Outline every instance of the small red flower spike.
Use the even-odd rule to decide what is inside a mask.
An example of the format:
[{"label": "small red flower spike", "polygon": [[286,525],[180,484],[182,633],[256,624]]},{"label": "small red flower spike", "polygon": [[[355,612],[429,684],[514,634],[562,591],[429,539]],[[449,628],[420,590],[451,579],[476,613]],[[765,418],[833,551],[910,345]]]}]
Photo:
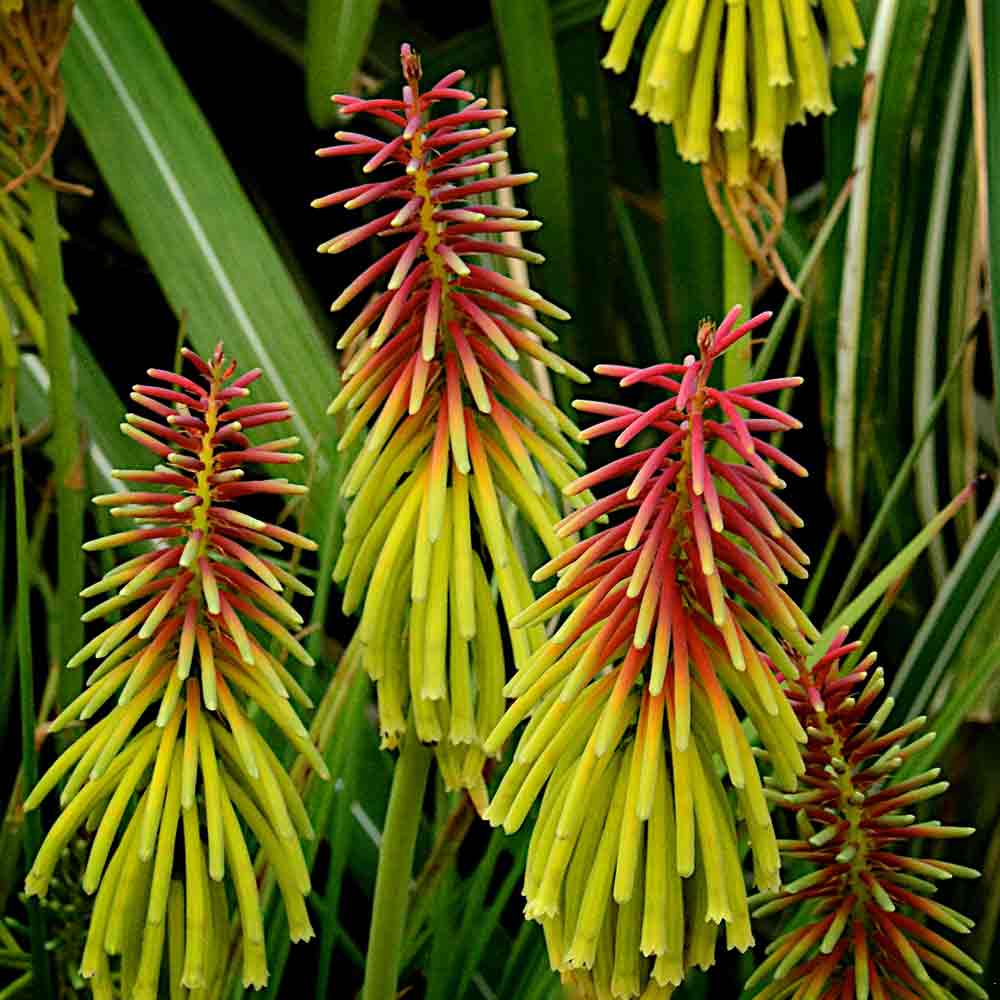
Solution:
[{"label": "small red flower spike", "polygon": [[[802,791],[791,795],[773,792],[775,803],[795,813],[800,839],[779,842],[784,857],[810,863],[812,870],[776,892],[760,895],[755,915],[760,917],[810,904],[809,919],[777,938],[746,988],[774,979],[756,995],[761,1000],[795,995],[819,1000],[951,997],[951,987],[986,1000],[987,994],[971,977],[983,972],[978,963],[923,921],[929,920],[956,934],[968,934],[974,923],[962,914],[932,899],[937,881],[979,876],[973,869],[934,857],[914,857],[907,846],[921,838],[948,839],[969,836],[973,829],[919,821],[910,810],[947,789],[938,768],[897,778],[898,772],[935,738],[931,732],[919,735],[926,719],[920,717],[887,731],[886,723],[894,701],[886,697],[876,709],[884,684],[882,668],[874,668],[874,652],[855,664],[861,643],[846,641],[846,628],[812,669],[798,656],[799,676],[787,684],[794,711],[809,735]],[[933,978],[950,981],[944,988]]]},{"label": "small red flower spike", "polygon": [[[708,382],[712,367],[725,350],[770,318],[766,312],[738,326],[736,306],[717,328],[705,322],[696,336],[700,355],[642,369],[604,364],[597,371],[618,378],[623,389],[641,383],[663,390],[663,399],[644,412],[621,403],[577,402],[576,408],[603,418],[583,438],[612,434],[621,448],[645,430],[656,435],[650,445],[584,476],[564,490],[569,496],[595,486],[611,491],[565,518],[555,529],[562,538],[593,524],[599,529],[544,565],[533,575],[536,582],[557,576],[555,586],[514,619],[514,626],[537,626],[565,608],[571,611],[505,688],[514,701],[486,743],[488,753],[497,750],[525,717],[531,718],[486,817],[511,832],[523,822],[534,799],[546,789],[533,837],[525,888],[527,914],[543,922],[554,967],[612,992],[611,979],[631,984],[621,996],[637,995],[643,983],[677,984],[690,964],[712,964],[716,929],[725,920],[730,946],[744,949],[753,941],[736,839],[737,823],[715,765],[717,759],[733,788],[748,832],[758,887],[777,889],[779,854],[757,765],[731,698],[743,708],[769,752],[779,786],[792,791],[804,767],[800,746],[807,738],[775,676],[796,674],[789,650],[805,654],[819,633],[782,589],[788,573],[803,578],[808,559],[786,532],[803,522],[774,492],[785,485],[774,468],[805,475],[801,465],[763,439],[769,432],[797,428],[800,423],[761,398],[802,380],[778,379],[719,390]],[[600,892],[577,876],[599,863],[604,887]],[[630,929],[628,938],[615,936],[624,921]]]},{"label": "small red flower spike", "polygon": [[[140,553],[112,568],[82,596],[111,594],[84,615],[85,622],[120,614],[69,661],[67,669],[98,658],[85,690],[53,721],[51,731],[94,717],[114,697],[115,705],[69,746],[30,793],[24,808],[34,809],[62,780],[61,813],[34,860],[26,882],[28,895],[45,895],[63,847],[83,824],[97,824],[83,881],[84,891],[97,894],[81,968],[98,998],[112,995],[110,956],[122,954],[123,992],[140,1000],[156,998],[166,934],[184,965],[170,968],[171,988],[208,989],[221,976],[230,947],[230,914],[223,879],[230,873],[242,927],[244,985],[265,986],[267,968],[256,876],[242,828],[248,826],[281,887],[292,941],[313,935],[305,903],[310,881],[299,838],[314,835],[294,784],[246,712],[248,702],[265,712],[320,776],[327,777],[327,767],[289,701],[312,704],[285,664],[285,652],[309,667],[313,661],[294,634],[304,620],[281,593],[312,594],[274,556],[287,546],[305,551],[317,548],[311,539],[238,510],[242,498],[255,495],[294,496],[307,490],[282,478],[248,479],[246,465],[297,463],[296,437],[251,444],[247,431],[290,419],[288,404],[247,402],[258,368],[240,375],[219,346],[207,361],[185,348],[191,376],[150,368],[150,384],[135,386],[130,398],[152,416],[129,415],[121,430],[162,459],[154,469],[115,471],[114,476],[137,486],[131,491],[95,497],[95,503],[139,526],[86,543],[87,552],[136,545]],[[174,865],[177,837],[183,836],[183,865]],[[285,651],[279,656],[270,651],[272,639]]]},{"label": "small red flower spike", "polygon": [[[428,89],[421,90],[419,58],[404,44],[401,58],[405,80],[401,99],[334,98],[347,115],[375,115],[392,133],[386,139],[355,131],[336,132],[339,144],[318,151],[320,156],[364,155],[363,172],[390,175],[319,199],[313,205],[372,206],[376,218],[322,244],[321,252],[340,253],[377,235],[399,243],[360,274],[332,303],[338,311],[363,295],[368,298],[338,342],[347,357],[343,389],[329,409],[351,413],[339,441],[343,449],[364,434],[364,445],[345,479],[343,493],[351,502],[334,579],[345,584],[344,613],[362,610],[355,644],[377,686],[383,746],[394,747],[406,729],[410,708],[418,739],[434,744],[448,786],[469,788],[480,807],[485,805],[482,743],[503,712],[503,624],[488,581],[494,577],[507,618],[521,611],[534,597],[518,555],[519,543],[503,510],[513,510],[555,557],[567,546],[550,528],[559,517],[546,496],[541,471],[560,488],[573,480],[582,464],[571,442],[579,439],[573,423],[517,370],[518,362],[533,361],[582,382],[588,378],[542,345],[556,338],[535,314],[565,319],[567,313],[495,267],[507,258],[542,260],[511,238],[540,226],[499,195],[534,179],[535,174],[491,174],[507,154],[496,149],[514,130],[489,126],[506,114],[458,87],[464,72],[452,71]],[[510,636],[515,662],[524,663],[544,634],[537,628]],[[444,102],[460,102],[458,110],[441,108]]]}]

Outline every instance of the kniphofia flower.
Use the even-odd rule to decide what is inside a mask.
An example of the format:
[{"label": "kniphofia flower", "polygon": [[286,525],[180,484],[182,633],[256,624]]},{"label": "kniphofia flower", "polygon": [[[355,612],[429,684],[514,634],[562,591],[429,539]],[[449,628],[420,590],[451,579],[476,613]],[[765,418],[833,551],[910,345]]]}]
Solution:
[{"label": "kniphofia flower", "polygon": [[[817,632],[782,588],[788,573],[803,578],[807,559],[787,533],[802,522],[774,491],[785,485],[773,467],[804,475],[804,468],[762,438],[800,424],[760,397],[802,381],[778,378],[722,391],[708,384],[713,365],[726,349],[770,317],[766,312],[737,327],[737,306],[717,329],[706,322],[697,333],[700,357],[641,369],[605,364],[596,370],[619,378],[623,388],[643,384],[662,390],[664,398],[645,412],[622,403],[576,402],[577,409],[602,417],[583,437],[615,434],[618,448],[649,429],[657,441],[575,481],[567,494],[624,480],[604,496],[561,521],[556,532],[564,538],[610,515],[622,515],[544,565],[534,575],[536,582],[558,575],[557,583],[512,623],[534,627],[565,609],[570,612],[505,688],[514,701],[485,746],[494,753],[524,718],[531,717],[486,816],[509,831],[519,828],[544,786],[545,790],[529,853],[525,882],[526,914],[543,922],[553,967],[607,995],[627,997],[679,983],[687,966],[712,964],[717,926],[725,921],[729,946],[745,949],[752,940],[736,835],[745,823],[758,888],[778,888],[779,855],[761,779],[733,701],[750,718],[771,759],[777,785],[792,792],[804,768],[800,746],[807,738],[775,675],[796,675],[788,650],[807,651]],[[720,772],[727,776],[741,808],[741,822],[733,815]]]},{"label": "kniphofia flower", "polygon": [[254,870],[243,829],[248,827],[277,877],[293,941],[313,936],[304,900],[311,887],[299,837],[312,838],[310,822],[292,781],[248,714],[249,703],[261,710],[321,776],[328,770],[289,700],[311,704],[285,663],[285,652],[307,666],[313,661],[293,634],[303,619],[281,593],[310,593],[275,556],[285,549],[314,550],[310,539],[237,509],[243,497],[288,497],[306,491],[283,478],[249,479],[246,465],[297,463],[296,437],[251,444],[246,432],[289,419],[287,403],[245,403],[259,368],[240,375],[218,347],[208,362],[185,348],[191,376],[150,368],[151,385],[136,385],[130,398],[152,416],[129,415],[121,430],[162,459],[154,469],[115,471],[114,475],[136,489],[94,498],[114,516],[132,519],[139,526],[86,543],[88,552],[136,545],[141,552],[119,564],[82,593],[87,597],[111,594],[84,614],[84,620],[112,619],[66,665],[71,669],[98,658],[85,689],[51,724],[52,732],[89,719],[89,726],[54,763],[26,800],[25,809],[34,808],[59,785],[62,810],[32,864],[25,887],[29,895],[44,895],[65,844],[84,825],[95,831],[83,882],[86,893],[97,892],[81,969],[97,997],[112,997],[111,957],[120,955],[124,992],[137,1000],[157,997],[164,947],[170,956],[170,988],[209,989],[222,973],[229,948],[231,918],[225,880],[229,875],[242,925],[243,984],[260,988],[267,980],[262,919]]},{"label": "kniphofia flower", "polygon": [[[336,254],[378,235],[398,243],[349,284],[332,305],[337,311],[365,292],[371,296],[339,340],[347,356],[344,387],[329,409],[350,413],[338,445],[344,450],[364,433],[364,443],[344,482],[343,493],[351,502],[334,579],[345,582],[344,613],[362,610],[357,637],[366,670],[376,682],[383,746],[395,747],[411,716],[419,740],[435,743],[444,779],[452,787],[465,786],[484,805],[482,742],[503,714],[504,631],[489,581],[495,580],[508,618],[531,602],[533,595],[505,509],[513,510],[555,557],[566,545],[551,529],[558,516],[546,495],[542,473],[560,487],[571,481],[582,464],[571,443],[579,436],[572,422],[518,371],[518,362],[534,360],[582,382],[588,378],[542,345],[556,338],[535,314],[565,319],[566,312],[489,265],[490,260],[542,258],[503,238],[539,228],[523,210],[492,200],[494,195],[535,179],[535,174],[490,175],[507,153],[490,150],[514,131],[488,127],[506,114],[457,86],[464,72],[453,71],[422,93],[419,58],[403,45],[403,99],[335,98],[344,114],[373,114],[391,133],[387,139],[347,130],[336,133],[339,144],[318,151],[320,156],[365,155],[364,173],[386,168],[390,176],[320,198],[313,205],[373,206],[375,218],[324,243],[319,250]],[[510,636],[515,662],[523,665],[544,634],[539,627]]]},{"label": "kniphofia flower", "polygon": [[891,729],[885,725],[894,703],[890,697],[879,702],[885,679],[873,653],[856,663],[860,643],[847,643],[844,629],[812,669],[798,658],[799,678],[788,681],[789,695],[798,718],[809,734],[803,790],[791,795],[774,792],[775,803],[795,813],[799,838],[779,843],[785,857],[810,864],[811,870],[777,892],[762,896],[754,915],[763,916],[809,905],[809,918],[775,939],[747,986],[774,980],[756,995],[761,1000],[790,996],[822,1000],[867,1000],[871,998],[938,1000],[951,997],[953,988],[986,1000],[987,994],[970,976],[981,974],[982,967],[925,920],[954,934],[967,935],[974,924],[966,916],[931,898],[941,880],[977,877],[979,873],[963,865],[931,856],[912,856],[910,845],[921,838],[948,839],[970,836],[972,829],[919,820],[910,810],[942,793],[948,786],[937,767],[898,778],[898,771],[934,741],[934,733],[921,733],[926,719],[919,717]]},{"label": "kniphofia flower", "polygon": [[[642,57],[634,109],[655,121],[673,124],[678,153],[689,162],[702,164],[706,189],[720,222],[763,266],[772,265],[785,275],[773,247],[781,228],[787,195],[782,164],[783,134],[787,125],[804,122],[806,114],[829,114],[835,110],[830,90],[830,67],[851,64],[865,39],[853,0],[822,0],[821,4],[804,0],[670,0],[655,3],[656,21]],[[625,71],[651,0],[608,0],[601,26],[614,33],[603,64],[618,73]],[[820,9],[828,38],[825,45],[819,26]]]}]

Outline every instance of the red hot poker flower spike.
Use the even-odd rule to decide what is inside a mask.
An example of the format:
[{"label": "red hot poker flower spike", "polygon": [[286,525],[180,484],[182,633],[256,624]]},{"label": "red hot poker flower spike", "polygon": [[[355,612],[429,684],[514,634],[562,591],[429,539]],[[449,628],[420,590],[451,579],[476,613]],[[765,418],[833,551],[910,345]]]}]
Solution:
[{"label": "red hot poker flower spike", "polygon": [[[343,494],[352,501],[334,579],[345,584],[344,613],[362,610],[356,639],[365,668],[377,684],[383,746],[394,747],[405,729],[410,706],[418,738],[433,744],[447,784],[468,787],[481,807],[485,805],[482,743],[502,714],[504,673],[503,626],[488,583],[494,577],[507,618],[521,611],[534,597],[502,508],[514,509],[555,558],[568,545],[551,530],[558,517],[544,491],[541,470],[560,488],[572,481],[583,464],[571,443],[579,438],[573,423],[516,370],[518,361],[534,360],[582,382],[588,379],[541,344],[556,339],[535,313],[563,319],[567,313],[487,264],[491,258],[541,259],[504,238],[538,228],[525,211],[494,201],[496,193],[534,179],[535,174],[490,175],[505,153],[492,150],[513,132],[488,126],[506,114],[457,86],[465,74],[456,70],[422,92],[418,58],[407,45],[402,49],[405,84],[401,100],[335,97],[345,114],[377,116],[395,134],[384,139],[353,131],[337,132],[339,144],[319,151],[320,156],[363,155],[365,171],[391,175],[320,199],[314,205],[373,206],[377,218],[323,244],[321,251],[336,254],[376,235],[400,242],[355,279],[332,304],[337,311],[363,294],[370,297],[339,341],[347,356],[344,386],[330,410],[350,414],[339,443],[344,449],[364,433],[366,441],[344,482]],[[515,662],[524,664],[545,633],[539,627],[510,635]],[[463,105],[454,113],[441,108],[445,101]]]},{"label": "red hot poker flower spike", "polygon": [[[286,464],[301,461],[292,437],[251,444],[246,432],[290,418],[287,403],[246,403],[259,368],[238,376],[219,346],[208,361],[185,349],[191,376],[150,368],[150,385],[136,385],[130,398],[152,416],[129,415],[121,430],[163,460],[155,469],[116,471],[115,477],[136,485],[133,490],[94,498],[113,517],[130,518],[139,526],[86,543],[88,551],[135,545],[143,550],[110,570],[82,595],[110,595],[83,616],[89,622],[119,612],[123,615],[88,642],[66,665],[71,669],[95,657],[100,661],[83,692],[52,722],[52,731],[95,716],[113,697],[117,702],[64,752],[30,794],[24,808],[35,808],[62,780],[62,814],[45,839],[26,880],[27,894],[45,895],[63,847],[82,824],[99,820],[82,887],[97,894],[81,969],[98,998],[111,997],[110,955],[122,954],[123,991],[139,1000],[157,997],[165,933],[182,942],[183,964],[170,988],[209,989],[222,973],[230,945],[230,915],[223,879],[230,873],[241,919],[245,986],[265,986],[267,971],[257,880],[242,829],[249,826],[281,889],[293,941],[313,936],[305,903],[310,881],[299,839],[314,834],[293,783],[244,710],[249,700],[264,711],[321,777],[328,770],[289,700],[311,704],[283,661],[268,650],[272,639],[307,667],[313,661],[294,635],[304,620],[281,593],[312,593],[272,557],[284,548],[315,549],[315,542],[237,509],[241,498],[254,495],[292,496],[306,491],[282,478],[247,480],[244,465],[251,463]],[[184,841],[183,864],[173,859],[178,838]]]},{"label": "red hot poker flower spike", "polygon": [[874,652],[855,666],[843,663],[861,644],[846,642],[846,628],[812,669],[798,656],[799,677],[787,683],[794,710],[809,735],[802,792],[792,795],[772,792],[775,803],[795,813],[801,839],[780,842],[783,856],[812,864],[814,870],[775,893],[761,894],[755,916],[765,916],[807,903],[811,908],[809,921],[778,937],[746,987],[774,978],[757,996],[762,1000],[792,995],[827,1000],[941,998],[953,995],[931,977],[934,973],[969,994],[986,1000],[987,993],[970,977],[982,973],[980,965],[923,921],[928,919],[957,934],[969,934],[973,921],[931,898],[938,880],[979,875],[973,869],[931,857],[915,858],[903,847],[921,838],[953,839],[971,835],[973,829],[918,821],[910,810],[946,790],[938,768],[896,779],[897,771],[933,740],[933,733],[919,735],[925,721],[922,716],[888,731],[885,726],[894,701],[888,697],[875,709],[884,685],[882,669],[874,667]]},{"label": "red hot poker flower spike", "polygon": [[[770,317],[764,313],[737,327],[738,306],[717,327],[705,323],[698,332],[699,356],[643,369],[607,365],[597,368],[628,387],[641,382],[663,390],[663,400],[645,412],[619,403],[579,402],[577,408],[602,417],[583,437],[614,434],[619,448],[647,429],[659,437],[652,444],[579,479],[566,492],[601,486],[612,491],[562,520],[556,532],[565,537],[609,515],[623,515],[547,563],[533,579],[559,578],[553,588],[513,621],[514,625],[537,625],[563,609],[573,609],[505,688],[515,700],[485,746],[496,751],[522,719],[532,717],[486,817],[512,831],[522,823],[534,799],[547,784],[526,881],[527,914],[543,921],[554,966],[568,976],[588,978],[604,990],[614,977],[628,997],[650,978],[661,986],[679,982],[687,965],[713,962],[715,926],[726,920],[730,946],[746,948],[752,940],[737,848],[736,823],[716,771],[717,759],[734,787],[748,828],[758,887],[777,888],[779,855],[757,766],[730,697],[743,707],[769,751],[780,786],[792,791],[804,767],[799,746],[807,739],[775,676],[796,673],[786,649],[807,651],[817,631],[782,589],[787,573],[803,577],[808,560],[786,531],[802,522],[774,491],[784,486],[774,467],[805,475],[804,468],[763,439],[768,433],[800,425],[761,397],[801,381],[780,378],[724,390],[709,385],[710,370],[723,352]],[[597,814],[611,841],[602,856],[615,880],[612,903],[579,882],[580,860],[594,850],[592,817]],[[645,886],[656,893],[654,904],[635,910]],[[624,918],[635,934],[619,941],[615,929]],[[590,794],[604,788],[605,800]]]}]

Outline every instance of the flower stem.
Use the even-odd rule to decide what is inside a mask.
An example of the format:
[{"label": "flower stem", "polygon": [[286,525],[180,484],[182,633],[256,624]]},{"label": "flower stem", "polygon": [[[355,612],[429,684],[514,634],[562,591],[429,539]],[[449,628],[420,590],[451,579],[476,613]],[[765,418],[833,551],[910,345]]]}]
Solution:
[{"label": "flower stem", "polygon": [[[723,239],[723,288],[724,298],[722,315],[738,303],[743,307],[737,323],[741,323],[749,319],[752,309],[752,265],[741,246],[726,234]],[[728,350],[723,357],[723,375],[725,388],[732,388],[750,381],[752,364],[751,351],[751,336],[745,336]]]},{"label": "flower stem", "polygon": [[[83,643],[83,629],[79,620],[84,608],[79,593],[83,586],[84,564],[82,557],[84,502],[84,475],[72,372],[72,356],[67,308],[68,298],[63,273],[55,191],[39,178],[28,185],[32,229],[38,256],[37,293],[46,331],[46,360],[50,378],[50,396],[57,490],[58,570],[57,581],[60,647],[56,652],[61,663],[66,662]],[[65,704],[82,689],[81,671],[65,671],[60,680],[61,703]],[[51,175],[51,167],[46,167],[46,174]]]},{"label": "flower stem", "polygon": [[[35,741],[36,724],[30,613],[30,594],[29,577],[33,563],[29,549],[23,456],[16,406],[15,382],[12,378],[7,385],[8,416],[12,439],[15,509],[15,537],[17,577],[16,630],[19,670],[19,683],[22,746],[21,785],[22,794],[37,782],[37,755]],[[38,996],[44,998],[53,996],[48,955],[45,947],[46,935],[44,918],[37,899],[28,899],[27,904],[29,916],[33,972]],[[23,834],[26,864],[30,866],[36,856],[41,840],[40,820],[37,811],[24,816]]]},{"label": "flower stem", "polygon": [[369,938],[362,1000],[395,1000],[399,968],[400,952],[408,907],[403,900],[408,900],[416,837],[422,812],[423,797],[433,751],[419,742],[411,721],[395,770],[383,832],[376,880],[372,920]]}]

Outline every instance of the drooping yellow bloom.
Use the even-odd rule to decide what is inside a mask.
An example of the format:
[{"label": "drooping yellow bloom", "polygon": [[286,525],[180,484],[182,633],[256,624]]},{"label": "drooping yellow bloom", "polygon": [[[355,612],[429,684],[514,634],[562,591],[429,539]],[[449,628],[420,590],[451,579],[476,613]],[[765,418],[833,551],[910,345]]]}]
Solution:
[{"label": "drooping yellow bloom", "polygon": [[[98,659],[84,691],[52,722],[51,731],[96,718],[44,774],[24,804],[30,810],[59,786],[62,811],[34,859],[26,881],[28,895],[44,895],[65,845],[84,824],[95,832],[82,883],[86,893],[97,893],[80,971],[98,998],[111,998],[118,974],[125,996],[150,1000],[160,995],[161,966],[167,954],[169,988],[211,997],[228,962],[231,916],[224,880],[232,884],[242,930],[243,984],[260,988],[268,981],[258,883],[243,830],[248,827],[273,871],[284,900],[292,941],[313,936],[304,901],[311,884],[299,839],[314,836],[308,815],[291,779],[247,713],[250,702],[270,718],[317,773],[327,776],[326,766],[289,701],[311,704],[270,641],[307,666],[313,662],[293,633],[304,621],[281,592],[312,593],[272,557],[284,548],[315,549],[310,539],[237,510],[234,502],[245,495],[300,495],[305,489],[284,479],[246,480],[244,463],[298,463],[294,437],[252,445],[244,432],[290,418],[287,403],[240,404],[260,370],[239,376],[218,347],[209,362],[186,350],[193,377],[150,368],[151,385],[135,386],[132,399],[157,419],[129,414],[122,430],[164,460],[153,470],[118,470],[115,477],[141,485],[137,490],[94,498],[114,516],[132,518],[140,526],[86,543],[89,551],[139,544],[146,550],[109,570],[84,596],[111,594],[84,615],[85,622],[120,614],[71,658],[68,669]],[[111,959],[120,955],[120,973],[112,974]]]},{"label": "drooping yellow bloom", "polygon": [[[769,160],[781,159],[784,127],[804,120],[805,114],[830,114],[834,109],[829,83],[830,67],[851,64],[865,39],[853,0],[823,0],[822,6],[805,0],[667,0],[652,6],[659,12],[641,64],[638,92],[632,107],[656,121],[674,124],[679,153],[692,163],[716,162],[730,185],[742,185],[750,181],[750,152]],[[643,21],[651,5],[650,0],[609,0],[602,18],[602,27],[614,35],[603,65],[617,72],[625,71]],[[820,9],[827,28],[828,46],[821,36],[818,17]]]},{"label": "drooping yellow bloom", "polygon": [[656,122],[672,124],[678,152],[688,162],[701,164],[707,193],[720,223],[765,272],[775,270],[789,288],[791,283],[774,248],[783,223],[787,197],[782,159],[785,126],[804,122],[806,114],[830,114],[835,110],[830,88],[830,67],[852,64],[865,38],[853,0],[661,0],[608,0],[601,26],[614,34],[603,64],[619,74],[626,69],[647,14],[656,20],[641,59],[638,88],[632,108]]}]

